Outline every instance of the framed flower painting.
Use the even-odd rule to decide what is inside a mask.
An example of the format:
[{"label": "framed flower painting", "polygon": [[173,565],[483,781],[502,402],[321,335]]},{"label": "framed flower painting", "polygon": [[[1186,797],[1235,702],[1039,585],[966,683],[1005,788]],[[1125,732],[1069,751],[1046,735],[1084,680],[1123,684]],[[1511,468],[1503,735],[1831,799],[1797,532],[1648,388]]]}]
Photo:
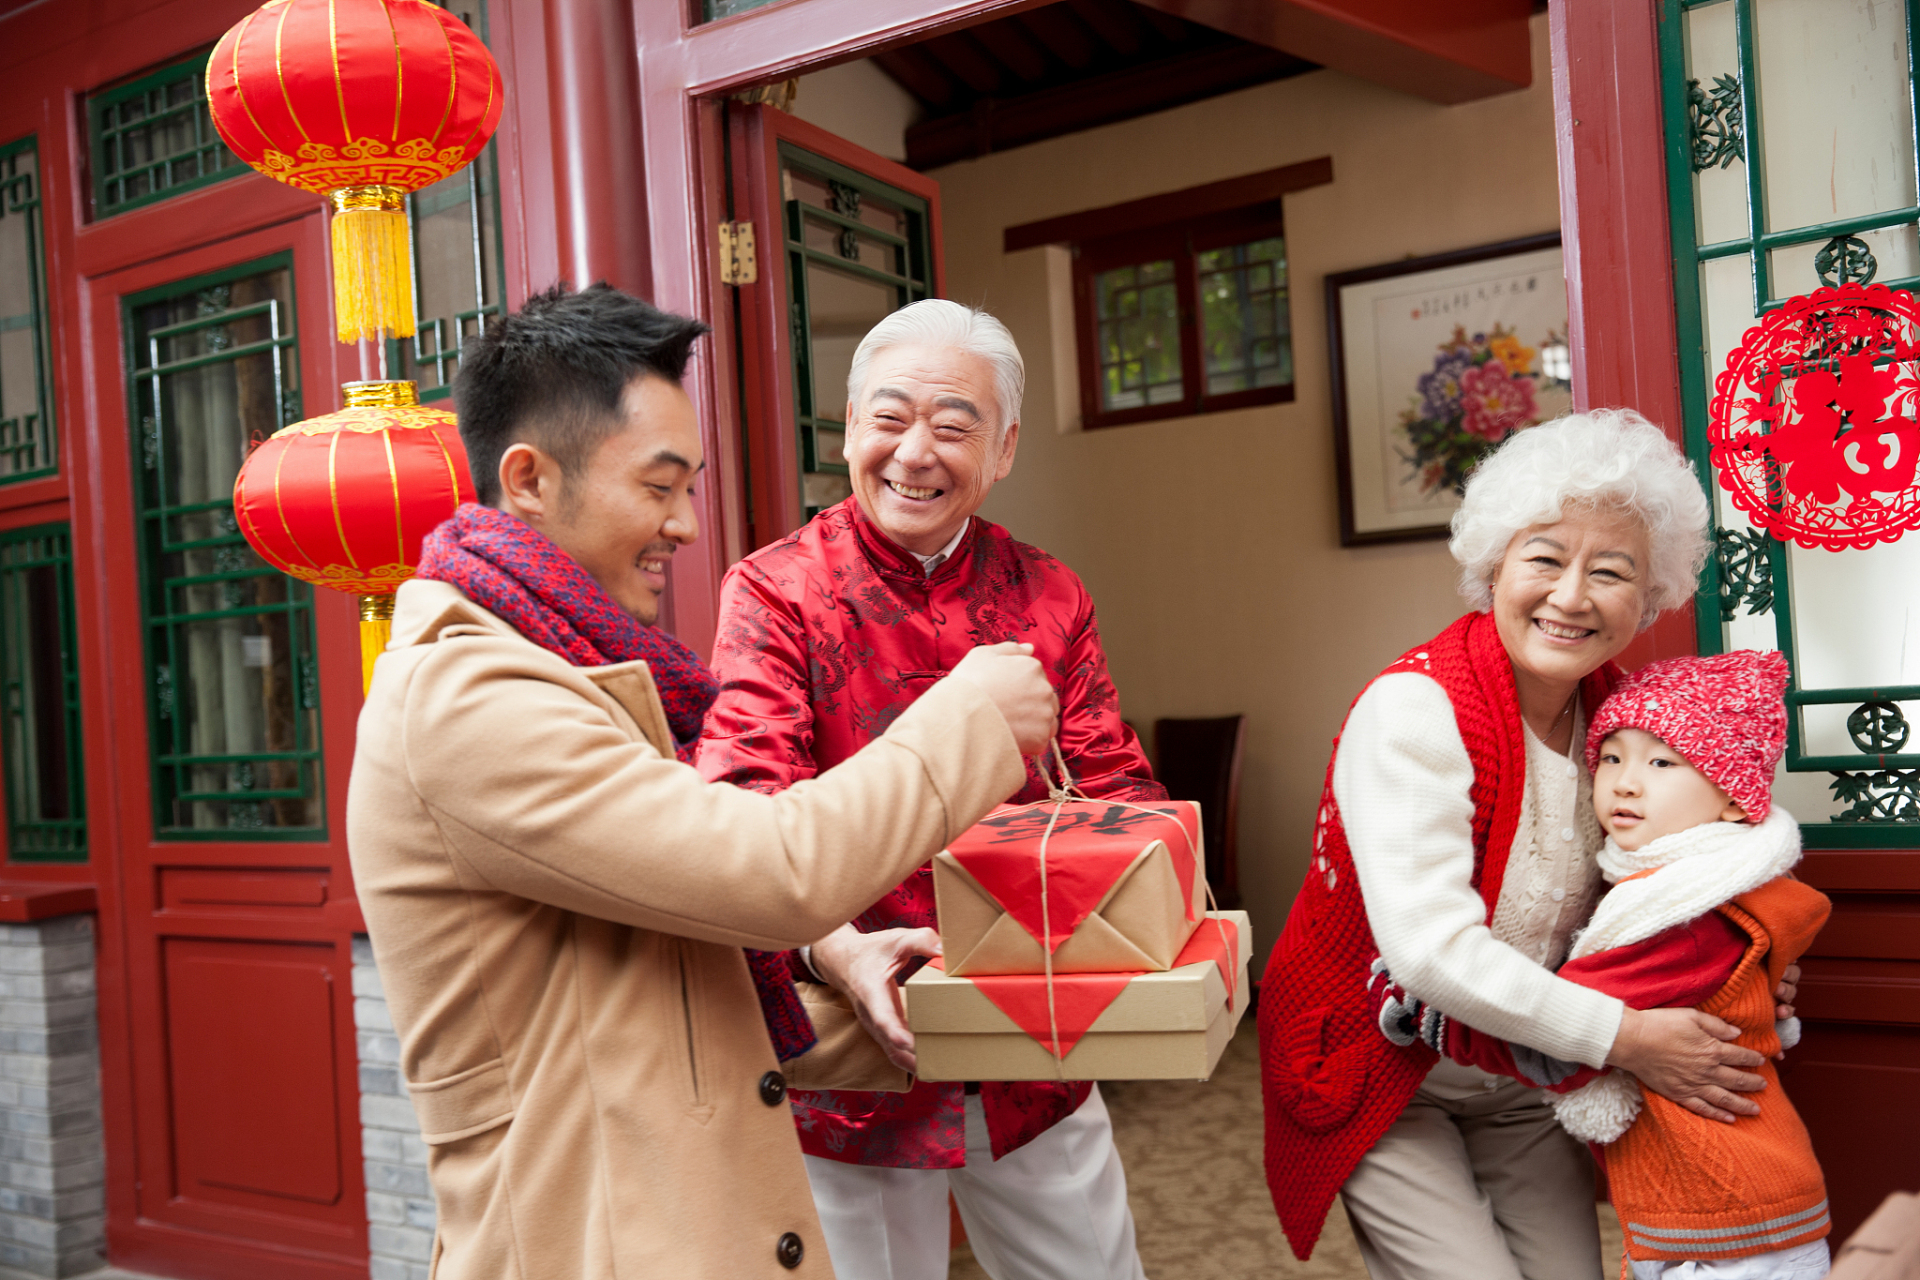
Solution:
[{"label": "framed flower painting", "polygon": [[1342,545],[1443,537],[1472,467],[1507,436],[1570,411],[1572,390],[1566,290],[1558,232],[1326,276]]}]

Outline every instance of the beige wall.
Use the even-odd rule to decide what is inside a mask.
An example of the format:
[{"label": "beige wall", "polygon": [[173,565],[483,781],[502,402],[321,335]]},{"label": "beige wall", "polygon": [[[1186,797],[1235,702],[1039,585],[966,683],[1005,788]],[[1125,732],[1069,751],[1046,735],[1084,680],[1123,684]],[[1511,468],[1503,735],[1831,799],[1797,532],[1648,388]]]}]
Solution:
[{"label": "beige wall", "polygon": [[[1126,716],[1144,731],[1156,717],[1247,714],[1249,725],[1241,820],[1241,880],[1264,957],[1302,878],[1331,739],[1362,684],[1403,649],[1433,634],[1464,609],[1453,590],[1453,563],[1439,541],[1345,550],[1339,544],[1322,285],[1324,274],[1549,230],[1559,225],[1544,18],[1534,29],[1535,83],[1529,90],[1444,108],[1327,70],[941,169],[949,296],[990,309],[1011,327],[1028,361],[1029,380],[1017,467],[990,495],[984,514],[1065,560],[1091,587]],[[1055,356],[1047,250],[1002,253],[1003,228],[1322,156],[1332,155],[1335,182],[1286,199],[1297,391],[1292,404],[1096,431],[1062,430],[1057,401],[1074,401]]]},{"label": "beige wall", "polygon": [[870,61],[863,60],[828,68],[801,78],[792,108],[793,115],[892,160],[903,161],[906,154],[904,132],[921,114],[918,102]]}]

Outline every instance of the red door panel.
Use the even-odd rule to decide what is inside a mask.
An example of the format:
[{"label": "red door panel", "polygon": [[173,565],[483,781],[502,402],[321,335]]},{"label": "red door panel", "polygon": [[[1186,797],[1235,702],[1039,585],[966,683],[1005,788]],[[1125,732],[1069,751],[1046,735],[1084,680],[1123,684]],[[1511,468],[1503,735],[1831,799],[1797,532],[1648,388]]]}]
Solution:
[{"label": "red door panel", "polygon": [[1826,1179],[1833,1217],[1833,1244],[1843,1242],[1892,1190],[1912,1187],[1920,1141],[1920,1109],[1912,1102],[1920,1093],[1920,1028],[1810,1023],[1804,1041],[1789,1053],[1779,1075],[1809,1130]]},{"label": "red door panel", "polygon": [[[940,194],[936,181],[775,108],[728,104],[732,217],[755,227],[757,280],[739,287],[738,340],[733,357],[739,362],[746,455],[747,550],[769,543],[804,524],[811,510],[838,497],[811,500],[804,483],[810,462],[818,469],[844,471],[844,460],[832,457],[842,430],[845,368],[859,339],[875,319],[919,296],[944,296]],[[849,182],[869,180],[898,200],[915,202],[911,231],[874,214],[889,198],[874,189],[843,207],[836,192],[828,215],[847,229],[838,237],[817,222],[817,193],[840,185],[834,174]],[[891,234],[900,254],[863,240],[856,226]],[[816,399],[817,422],[801,421],[800,403]],[[807,371],[808,396],[796,387],[796,369]],[[888,283],[903,276],[914,278],[908,287]],[[886,270],[861,274],[877,260]],[[813,460],[803,439],[816,440]]]},{"label": "red door panel", "polygon": [[171,1197],[178,1207],[207,1203],[306,1216],[309,1206],[335,1206],[343,1193],[330,945],[168,938],[163,947],[172,1112],[178,1157]]},{"label": "red door panel", "polygon": [[[316,591],[304,667],[270,667],[291,640],[293,622],[255,623],[263,600],[286,600],[277,578],[246,577],[254,563],[225,526],[192,525],[195,505],[223,504],[245,440],[273,430],[275,414],[313,416],[336,408],[341,356],[330,329],[325,219],[318,213],[87,280],[85,296],[96,405],[87,440],[94,480],[76,517],[76,584],[82,616],[102,637],[103,697],[87,727],[109,809],[95,853],[101,893],[101,1041],[108,1152],[109,1254],[118,1267],[205,1280],[365,1280],[368,1257],[351,974],[351,937],[360,926],[347,860],[343,802],[360,699],[357,624],[351,599]],[[237,373],[225,401],[217,377],[193,394],[169,391],[166,413],[228,412],[227,434],[204,433],[205,448],[177,449],[178,470],[200,488],[160,499],[188,513],[177,546],[218,545],[223,558],[205,569],[180,558],[157,570],[151,529],[169,438],[150,427],[154,392],[129,380],[154,354],[128,348],[127,298],[170,295],[179,282],[228,278],[231,294],[201,296],[168,324],[191,330],[195,314],[262,305],[255,268],[265,262],[291,273],[290,315],[298,341],[271,395],[254,369]],[[288,697],[319,726],[312,749],[284,738],[281,704]],[[199,621],[172,623],[170,671],[161,681],[154,619],[162,609]],[[281,763],[295,747],[310,751],[299,766],[319,782],[311,799],[286,798],[298,771]],[[258,332],[237,328],[203,348],[211,359],[257,342]],[[244,588],[222,599],[196,585],[238,574]],[[228,814],[200,832],[199,813]],[[261,799],[224,796],[251,787]]]},{"label": "red door panel", "polygon": [[1912,1101],[1920,1091],[1920,850],[1809,850],[1796,873],[1833,899],[1834,913],[1802,962],[1803,976],[1797,1007],[1805,1028],[1803,1042],[1787,1053],[1780,1077],[1808,1127],[1827,1179],[1833,1217],[1833,1242],[1844,1241],[1890,1192],[1920,1187],[1920,1110]]}]

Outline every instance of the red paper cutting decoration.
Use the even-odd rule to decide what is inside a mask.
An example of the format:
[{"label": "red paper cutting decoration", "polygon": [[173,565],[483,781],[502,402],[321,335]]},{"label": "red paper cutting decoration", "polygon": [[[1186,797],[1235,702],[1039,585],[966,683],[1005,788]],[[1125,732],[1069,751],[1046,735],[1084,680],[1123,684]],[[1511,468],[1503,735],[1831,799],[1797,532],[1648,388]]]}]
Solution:
[{"label": "red paper cutting decoration", "polygon": [[1789,300],[1747,332],[1716,381],[1709,423],[1710,460],[1722,486],[1755,526],[1808,549],[1862,549],[1895,540],[1920,524],[1920,488],[1915,482],[1920,452],[1920,310],[1912,293],[1879,285],[1843,284]]}]

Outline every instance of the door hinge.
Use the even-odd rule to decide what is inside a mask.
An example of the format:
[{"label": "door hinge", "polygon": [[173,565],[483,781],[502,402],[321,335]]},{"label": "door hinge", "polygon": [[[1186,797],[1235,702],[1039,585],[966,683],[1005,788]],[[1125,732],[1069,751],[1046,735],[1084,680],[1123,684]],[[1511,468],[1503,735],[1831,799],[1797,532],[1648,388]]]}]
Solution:
[{"label": "door hinge", "polygon": [[756,283],[757,279],[757,264],[754,225],[749,221],[719,223],[720,277],[723,284],[736,286]]}]

